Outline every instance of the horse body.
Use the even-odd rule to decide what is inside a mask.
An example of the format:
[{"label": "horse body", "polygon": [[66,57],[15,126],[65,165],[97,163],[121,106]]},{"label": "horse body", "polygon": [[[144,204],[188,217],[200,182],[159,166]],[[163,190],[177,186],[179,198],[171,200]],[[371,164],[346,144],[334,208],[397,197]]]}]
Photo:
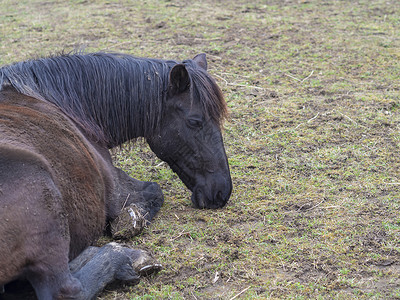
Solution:
[{"label": "horse body", "polygon": [[[142,182],[132,178],[113,165],[108,149],[138,137],[146,138],[154,152],[172,168],[193,193],[192,202],[198,208],[216,208],[224,206],[230,196],[232,185],[220,127],[227,108],[217,84],[207,75],[205,57],[201,55],[182,63],[134,58],[128,55],[100,54],[63,56],[19,63],[0,69],[0,286],[20,277],[28,279],[34,288],[39,299],[69,298],[74,299],[90,299],[109,282],[115,279],[131,281],[137,280],[138,261],[148,261],[145,254],[129,249],[110,245],[95,254],[83,251],[102,234],[107,222],[116,218],[124,206],[135,204],[149,222],[164,203],[162,193],[157,183]],[[71,272],[68,263],[74,258],[83,262],[79,269]]]},{"label": "horse body", "polygon": [[[75,299],[86,299],[81,283],[74,278],[69,270],[68,262],[76,257],[103,233],[107,219],[114,219],[129,194],[131,197],[129,204],[134,202],[153,216],[161,206],[163,199],[159,188],[149,183],[143,183],[122,175],[112,164],[108,152],[101,151],[84,136],[73,122],[60,111],[56,106],[31,97],[19,94],[10,87],[0,92],[0,254],[0,286],[22,276],[30,281],[40,299],[50,299],[68,297]],[[151,201],[153,212],[145,206]]]},{"label": "horse body", "polygon": [[62,296],[62,288],[64,295],[78,289],[79,285],[72,278],[67,264],[102,234],[106,220],[105,199],[110,195],[112,188],[112,175],[109,168],[72,122],[54,106],[36,99],[18,94],[9,89],[0,93],[0,167],[1,171],[0,232],[1,239],[0,286],[22,275],[30,280],[38,295],[44,298],[50,293],[51,297]]}]

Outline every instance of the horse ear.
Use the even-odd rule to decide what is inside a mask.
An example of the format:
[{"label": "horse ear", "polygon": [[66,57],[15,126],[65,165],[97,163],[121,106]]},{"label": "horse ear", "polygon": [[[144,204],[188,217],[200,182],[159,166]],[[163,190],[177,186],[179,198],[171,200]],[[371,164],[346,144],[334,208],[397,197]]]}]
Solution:
[{"label": "horse ear", "polygon": [[203,53],[196,55],[193,59],[197,64],[199,66],[206,71],[207,71],[207,65],[206,54],[204,53]]},{"label": "horse ear", "polygon": [[170,92],[173,94],[177,94],[181,93],[185,91],[189,88],[190,82],[190,80],[188,72],[184,64],[176,64],[171,70],[169,76],[169,80]]}]

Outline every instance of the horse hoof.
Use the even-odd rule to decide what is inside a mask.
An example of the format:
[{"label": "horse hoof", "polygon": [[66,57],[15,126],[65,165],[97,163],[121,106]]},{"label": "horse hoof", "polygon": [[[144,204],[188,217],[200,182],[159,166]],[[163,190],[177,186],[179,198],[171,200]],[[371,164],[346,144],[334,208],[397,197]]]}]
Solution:
[{"label": "horse hoof", "polygon": [[111,230],[112,238],[116,240],[126,240],[131,238],[140,234],[143,229],[145,225],[145,219],[137,206],[133,204],[123,208],[118,216],[115,220],[111,222]]},{"label": "horse hoof", "polygon": [[[128,271],[136,274],[136,273],[140,276],[147,276],[158,273],[162,269],[162,265],[156,262],[154,258],[146,251],[138,249],[133,249],[126,247],[120,245],[114,242],[113,242],[103,246],[104,250],[106,247],[117,253],[121,254],[128,258],[129,256],[130,264],[124,264],[125,267],[129,266]],[[127,271],[122,270],[123,273]]]},{"label": "horse hoof", "polygon": [[158,273],[162,268],[162,265],[157,263],[149,265],[146,265],[140,268],[140,270],[138,270],[138,274],[145,277],[150,275]]},{"label": "horse hoof", "polygon": [[152,256],[147,252],[143,250],[136,250],[134,259],[133,260],[133,267],[136,272],[141,276],[149,276],[149,275],[158,273],[162,268],[162,265],[156,262]]}]

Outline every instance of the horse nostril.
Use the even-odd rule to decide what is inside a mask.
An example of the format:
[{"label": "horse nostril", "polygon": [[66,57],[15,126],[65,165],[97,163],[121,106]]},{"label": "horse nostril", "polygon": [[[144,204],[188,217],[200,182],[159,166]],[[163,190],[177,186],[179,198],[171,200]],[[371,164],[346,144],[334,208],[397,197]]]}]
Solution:
[{"label": "horse nostril", "polygon": [[223,193],[222,191],[218,191],[216,194],[214,201],[214,202],[219,208],[224,206],[226,202],[225,197],[224,199]]},{"label": "horse nostril", "polygon": [[230,196],[230,191],[219,190],[215,195],[214,201],[214,205],[215,205],[219,208],[221,208],[225,206]]},{"label": "horse nostril", "polygon": [[[192,201],[195,205],[196,207],[201,209],[206,208],[206,200],[202,190],[201,189],[197,189],[193,194],[192,197],[194,197],[194,199],[192,199]],[[196,201],[193,201],[194,200]]]}]

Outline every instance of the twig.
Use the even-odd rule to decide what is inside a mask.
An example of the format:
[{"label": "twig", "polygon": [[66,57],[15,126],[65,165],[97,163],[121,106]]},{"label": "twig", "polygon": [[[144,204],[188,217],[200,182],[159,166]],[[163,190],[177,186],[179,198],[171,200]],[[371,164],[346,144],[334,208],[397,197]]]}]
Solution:
[{"label": "twig", "polygon": [[342,207],[339,205],[332,205],[334,206],[329,206],[321,207],[321,209],[325,209],[334,208]]},{"label": "twig", "polygon": [[262,105],[268,101],[266,100],[264,101],[262,101],[255,104],[252,106],[254,107]]},{"label": "twig", "polygon": [[233,297],[229,299],[231,300],[235,299],[250,288],[252,286],[250,286],[246,288]]},{"label": "twig", "polygon": [[[221,38],[194,38],[194,41],[212,41],[221,40]],[[209,56],[209,54],[206,55]]]},{"label": "twig", "polygon": [[212,282],[214,284],[218,281],[220,277],[220,274],[217,270],[214,277],[214,278]]},{"label": "twig", "polygon": [[249,85],[243,84],[231,83],[227,81],[227,80],[220,76],[216,74],[212,74],[216,77],[224,81],[226,85],[235,86],[251,88],[262,90],[264,90],[266,89],[261,87]]},{"label": "twig", "polygon": [[122,208],[121,207],[121,211],[124,209],[128,199],[130,196],[130,192],[127,196]]},{"label": "twig", "polygon": [[218,56],[212,55],[208,53],[207,52],[207,56],[212,57],[218,60],[222,60],[222,58]]},{"label": "twig", "polygon": [[311,77],[314,72],[314,70],[311,70],[313,71],[309,74],[311,75],[309,75],[300,82],[303,82],[309,78]]},{"label": "twig", "polygon": [[193,291],[191,291],[191,293],[195,300],[197,300],[197,298],[193,293]]},{"label": "twig", "polygon": [[283,270],[286,272],[286,269],[285,264],[282,259],[282,258],[279,257],[280,260],[282,265]]},{"label": "twig", "polygon": [[[309,123],[315,119],[319,116],[319,111],[315,116],[307,121],[307,123]],[[294,129],[296,129],[302,125],[304,125],[304,123],[301,123],[297,125]]]},{"label": "twig", "polygon": [[359,125],[359,124],[348,116],[340,112],[339,111],[340,114],[352,122],[357,125]]},{"label": "twig", "polygon": [[315,116],[307,121],[307,123],[309,123],[315,119],[319,116],[319,111]]},{"label": "twig", "polygon": [[216,74],[214,74],[214,76],[224,81],[226,85],[228,85],[228,81],[222,77]]},{"label": "twig", "polygon": [[261,90],[265,90],[265,88],[255,86],[242,84],[228,83],[228,85],[235,86],[244,87],[257,89]]},{"label": "twig", "polygon": [[314,72],[314,70],[312,70],[310,74],[306,77],[303,79],[302,80],[290,74],[285,74],[287,73],[283,74],[293,79],[302,83],[306,80],[310,78]]},{"label": "twig", "polygon": [[287,73],[283,74],[291,78],[297,80],[295,81],[303,82],[301,80],[289,74],[285,74]]},{"label": "twig", "polygon": [[336,208],[341,207],[341,206],[345,200],[344,198],[339,204],[340,205],[335,205],[322,207],[319,209],[321,209]]},{"label": "twig", "polygon": [[[317,207],[325,201],[325,199],[324,199],[318,203],[317,204],[313,206],[308,209],[305,210],[308,211],[309,211],[316,208]],[[304,204],[304,205],[300,207],[297,211],[299,211],[307,204]]]},{"label": "twig", "polygon": [[188,235],[190,238],[190,234],[191,233],[187,232],[182,231],[179,235],[169,240],[172,241],[173,241],[183,236],[184,235]]},{"label": "twig", "polygon": [[297,125],[294,129],[296,129],[302,125],[304,125],[304,123],[301,123]]}]

